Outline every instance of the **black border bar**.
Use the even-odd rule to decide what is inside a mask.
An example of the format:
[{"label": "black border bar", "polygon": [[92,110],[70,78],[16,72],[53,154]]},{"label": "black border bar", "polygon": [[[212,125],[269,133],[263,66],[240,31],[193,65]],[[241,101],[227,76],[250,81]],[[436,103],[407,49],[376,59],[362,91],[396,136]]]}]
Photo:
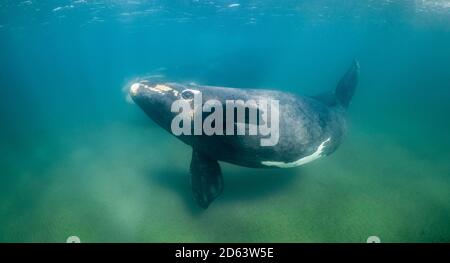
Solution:
[{"label": "black border bar", "polygon": [[[270,263],[285,262],[310,262],[310,260],[333,260],[329,262],[340,260],[356,260],[360,262],[375,261],[380,262],[389,261],[396,258],[404,260],[415,260],[449,262],[443,258],[450,259],[450,244],[389,244],[385,243],[373,244],[318,244],[268,243],[189,243],[117,244],[92,244],[83,243],[79,244],[0,244],[0,252],[3,257],[10,256],[17,260],[27,258],[47,260],[53,259],[60,262],[73,261],[82,262],[97,259],[103,262],[107,259],[120,260],[126,262],[138,257],[140,262],[266,262]],[[187,252],[196,250],[198,257],[187,257]],[[201,257],[201,251],[209,250],[207,258]],[[254,253],[250,257],[248,248],[259,252],[258,256]],[[177,257],[176,254],[184,248],[184,257]],[[229,251],[228,255],[224,254],[223,249]]]}]

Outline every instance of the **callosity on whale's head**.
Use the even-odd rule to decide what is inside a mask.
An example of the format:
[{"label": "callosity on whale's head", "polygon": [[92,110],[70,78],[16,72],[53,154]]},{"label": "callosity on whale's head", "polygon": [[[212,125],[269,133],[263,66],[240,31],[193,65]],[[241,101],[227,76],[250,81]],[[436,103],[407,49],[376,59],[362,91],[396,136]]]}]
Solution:
[{"label": "callosity on whale's head", "polygon": [[170,82],[147,80],[141,80],[130,85],[129,92],[132,99],[148,116],[165,129],[171,132],[171,122],[178,112],[172,112],[171,108],[174,102],[178,100],[182,100],[188,102],[193,107],[193,100],[195,95],[201,93],[204,100],[212,99],[216,96],[210,92],[215,88],[204,86],[200,86],[193,83],[185,84]]},{"label": "callosity on whale's head", "polygon": [[171,104],[178,99],[182,98],[183,91],[186,90],[181,86],[176,84],[156,83],[146,80],[133,83],[130,87],[129,93],[134,102],[152,119],[159,125],[170,132],[170,123],[176,114],[171,112]]}]

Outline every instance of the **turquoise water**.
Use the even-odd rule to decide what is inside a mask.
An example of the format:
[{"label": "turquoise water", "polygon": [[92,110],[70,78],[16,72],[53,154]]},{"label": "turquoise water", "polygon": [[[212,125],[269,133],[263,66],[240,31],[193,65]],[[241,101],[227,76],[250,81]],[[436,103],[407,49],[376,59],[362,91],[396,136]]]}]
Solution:
[{"label": "turquoise water", "polygon": [[[381,0],[316,1],[138,1],[10,1],[0,1],[0,242],[64,242],[68,236],[77,235],[84,242],[363,242],[368,236],[377,235],[384,242],[450,242],[450,122],[450,0],[385,1]],[[124,88],[137,77],[159,75],[171,80],[247,88],[269,88],[310,95],[333,89],[354,57],[359,59],[361,67],[360,83],[348,113],[349,133],[338,151],[328,157],[295,169],[279,170],[260,170],[222,164],[225,182],[225,191],[206,212],[197,208],[191,197],[188,174],[191,150],[150,121],[137,106],[127,102]]]}]

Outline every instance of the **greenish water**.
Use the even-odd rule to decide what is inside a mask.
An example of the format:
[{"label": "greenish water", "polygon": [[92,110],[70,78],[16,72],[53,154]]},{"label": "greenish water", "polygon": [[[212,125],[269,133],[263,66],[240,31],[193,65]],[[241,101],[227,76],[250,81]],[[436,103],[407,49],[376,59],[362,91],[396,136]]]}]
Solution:
[{"label": "greenish water", "polygon": [[[77,235],[84,242],[365,242],[368,236],[377,235],[384,242],[450,242],[450,122],[450,0],[408,1],[88,1],[1,1],[0,6],[0,242],[64,242],[68,236]],[[332,89],[355,56],[361,63],[361,80],[348,114],[349,132],[343,144],[333,155],[295,169],[271,170],[249,169],[222,163],[226,189],[207,211],[197,208],[191,196],[188,174],[191,149],[149,121],[137,106],[126,102],[123,88],[136,77],[147,75],[164,75],[167,79],[246,88],[270,88],[311,95]]]}]

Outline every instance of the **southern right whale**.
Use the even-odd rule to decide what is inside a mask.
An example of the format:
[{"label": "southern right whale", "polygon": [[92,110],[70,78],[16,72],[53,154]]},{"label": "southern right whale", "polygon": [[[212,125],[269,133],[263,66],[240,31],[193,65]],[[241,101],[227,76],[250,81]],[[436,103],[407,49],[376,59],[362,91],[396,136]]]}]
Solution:
[{"label": "southern right whale", "polygon": [[[289,168],[302,165],[332,153],[338,148],[346,131],[346,112],[357,86],[359,73],[359,63],[355,60],[344,76],[340,80],[334,90],[328,93],[314,97],[300,96],[285,92],[273,90],[251,89],[242,89],[175,83],[171,82],[157,83],[150,80],[142,80],[131,85],[129,93],[134,102],[153,120],[163,128],[193,148],[190,168],[191,182],[194,198],[202,208],[207,208],[210,204],[223,190],[223,179],[221,170],[218,160],[242,166],[256,168]],[[172,105],[177,101],[184,101],[191,104],[199,93],[202,97],[202,107],[208,101],[215,101],[225,105],[229,101],[237,100],[248,101],[277,101],[278,127],[276,144],[267,146],[261,146],[261,141],[268,135],[238,135],[174,134],[173,127],[173,121],[180,113],[173,111]],[[251,125],[261,125],[261,120],[266,121],[269,126],[274,124],[271,118],[261,119],[260,117],[269,109],[253,105],[247,105],[250,111],[256,112],[259,120],[255,123],[250,123],[247,112],[244,118],[234,118],[231,124],[227,121],[224,125],[228,127],[250,129]],[[188,114],[190,123],[193,130],[196,111],[194,106]]]}]

